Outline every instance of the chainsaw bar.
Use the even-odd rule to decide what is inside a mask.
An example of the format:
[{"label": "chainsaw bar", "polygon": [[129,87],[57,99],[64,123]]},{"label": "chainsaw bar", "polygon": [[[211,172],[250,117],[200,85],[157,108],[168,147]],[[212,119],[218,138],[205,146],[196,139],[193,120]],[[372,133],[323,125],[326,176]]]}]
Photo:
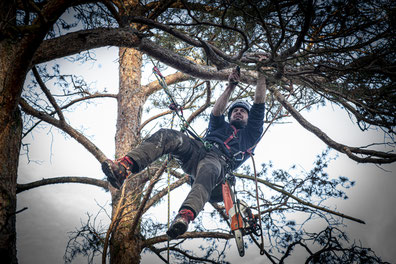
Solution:
[{"label": "chainsaw bar", "polygon": [[244,243],[243,238],[243,234],[241,229],[238,229],[234,231],[234,235],[236,243],[240,257],[243,257],[245,253]]}]

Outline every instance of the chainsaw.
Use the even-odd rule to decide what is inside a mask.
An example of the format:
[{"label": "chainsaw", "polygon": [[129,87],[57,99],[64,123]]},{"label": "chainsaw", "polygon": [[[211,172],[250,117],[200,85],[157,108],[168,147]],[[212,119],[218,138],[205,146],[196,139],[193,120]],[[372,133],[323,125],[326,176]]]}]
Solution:
[{"label": "chainsaw", "polygon": [[258,218],[253,215],[251,210],[245,202],[240,200],[236,198],[234,193],[230,187],[230,181],[226,178],[225,182],[222,185],[222,191],[224,203],[225,205],[226,213],[230,220],[230,226],[234,236],[238,250],[240,256],[243,257],[245,253],[245,248],[243,238],[244,235],[253,234],[260,236],[261,230],[258,223]]}]

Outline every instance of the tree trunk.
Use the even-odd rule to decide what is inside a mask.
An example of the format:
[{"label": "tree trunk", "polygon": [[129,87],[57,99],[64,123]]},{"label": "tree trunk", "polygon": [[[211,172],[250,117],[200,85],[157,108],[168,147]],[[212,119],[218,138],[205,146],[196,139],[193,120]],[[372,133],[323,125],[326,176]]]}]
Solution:
[{"label": "tree trunk", "polygon": [[[0,258],[3,263],[17,263],[16,246],[16,190],[17,172],[21,142],[22,128],[22,120],[20,111],[17,106],[18,99],[21,93],[24,77],[18,74],[27,73],[22,71],[15,71],[14,63],[14,59],[20,59],[21,54],[16,52],[19,44],[15,41],[11,41],[7,39],[0,40],[0,139]],[[1,4],[0,13],[0,22],[6,21],[11,24],[15,22],[13,16],[15,10],[11,1],[6,1]]]},{"label": "tree trunk", "polygon": [[[21,95],[25,79],[28,72],[30,63],[34,53],[45,35],[46,30],[34,32],[35,34],[26,34],[21,37],[8,30],[4,30],[4,38],[0,40],[0,148],[0,235],[0,259],[6,263],[17,263],[16,248],[16,230],[15,226],[16,214],[16,191],[17,173],[22,134],[22,120],[20,111],[18,105]],[[16,10],[13,1],[2,1],[0,8],[0,22],[7,21],[7,26],[16,24],[15,19]]]},{"label": "tree trunk", "polygon": [[131,149],[139,143],[140,137],[139,130],[143,106],[146,100],[146,94],[141,85],[141,78],[142,56],[140,52],[133,49],[125,48],[120,48],[119,53],[119,58],[120,62],[119,69],[119,82],[118,105],[116,136],[116,150],[115,150],[117,158],[121,157],[128,153]]},{"label": "tree trunk", "polygon": [[[118,106],[116,137],[116,158],[120,158],[126,154],[139,143],[140,136],[139,129],[141,121],[142,109],[147,97],[145,92],[141,86],[141,78],[142,54],[134,49],[120,48],[119,55],[120,64],[119,67],[119,83]],[[126,205],[122,211],[120,221],[112,235],[110,253],[112,263],[140,263],[142,246],[142,241],[139,235],[139,224],[133,233],[130,226],[135,217],[136,211],[140,203],[144,184],[139,177],[128,180],[123,204]],[[113,205],[117,205],[119,197],[113,196]],[[113,215],[116,209],[113,206]]]},{"label": "tree trunk", "polygon": [[[0,43],[0,53],[2,54],[0,58],[0,259],[5,263],[17,263],[16,248],[16,190],[17,172],[21,142],[22,128],[22,120],[20,111],[17,106],[24,79],[16,74],[19,73],[14,66],[14,59],[19,57],[17,51],[18,44],[8,40],[2,40]],[[2,13],[0,18],[4,19],[4,14]]]},{"label": "tree trunk", "polygon": [[[122,157],[126,154],[139,143],[140,139],[139,127],[141,122],[142,110],[147,97],[146,92],[142,89],[141,82],[142,53],[134,49],[120,47],[119,52],[119,82],[118,105],[117,120],[115,140],[115,150],[116,158]],[[124,206],[121,215],[120,221],[113,232],[111,240],[110,251],[111,263],[140,263],[142,247],[142,240],[140,235],[140,224],[136,225],[136,229],[132,231],[131,228],[138,208],[141,201],[142,193],[145,183],[138,177],[134,177],[126,182]],[[139,1],[135,0],[123,1],[123,8],[120,9],[120,15],[127,15],[131,13],[135,14],[139,13]],[[117,192],[113,195],[113,214],[115,214],[115,207],[118,203],[119,198]],[[135,27],[132,23],[130,26]]]},{"label": "tree trunk", "polygon": [[[17,263],[16,250],[16,230],[15,226],[16,220],[16,184],[20,145],[21,145],[22,121],[20,112],[17,107],[14,112],[8,114],[11,118],[4,130],[0,132],[0,203],[1,206],[0,211],[0,258],[3,263]],[[6,122],[4,119],[0,119],[0,123]],[[1,107],[0,111],[4,111]]]}]

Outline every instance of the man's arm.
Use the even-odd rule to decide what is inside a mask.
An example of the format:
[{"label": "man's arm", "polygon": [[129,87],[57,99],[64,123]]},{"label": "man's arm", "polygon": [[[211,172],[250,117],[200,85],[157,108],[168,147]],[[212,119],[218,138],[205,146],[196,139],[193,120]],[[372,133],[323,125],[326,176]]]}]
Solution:
[{"label": "man's arm", "polygon": [[230,97],[238,83],[240,78],[240,74],[238,70],[235,68],[229,76],[228,79],[228,86],[217,100],[212,110],[212,114],[215,116],[219,116],[223,114],[224,112]]},{"label": "man's arm", "polygon": [[265,103],[266,95],[266,79],[264,75],[259,75],[259,79],[257,80],[257,84],[255,92],[254,103],[256,104],[260,104]]}]

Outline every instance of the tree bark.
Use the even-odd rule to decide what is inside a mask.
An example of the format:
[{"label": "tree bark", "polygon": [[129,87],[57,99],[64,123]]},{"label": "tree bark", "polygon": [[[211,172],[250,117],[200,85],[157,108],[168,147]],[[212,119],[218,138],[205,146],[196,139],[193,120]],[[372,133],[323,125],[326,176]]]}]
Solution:
[{"label": "tree bark", "polygon": [[[21,144],[22,126],[22,120],[20,111],[17,107],[12,113],[8,113],[12,120],[7,123],[5,129],[1,131],[0,136],[0,200],[0,258],[3,263],[17,263],[16,250],[16,229],[15,225],[16,221],[16,188],[17,172],[19,157],[19,152]],[[0,123],[6,122],[4,119],[0,119]]]},{"label": "tree bark", "polygon": [[119,85],[118,104],[117,123],[115,140],[116,142],[116,157],[118,158],[123,156],[129,152],[138,142],[140,137],[139,130],[143,106],[146,100],[146,93],[141,84],[141,77],[142,55],[139,51],[128,48],[120,48],[119,53],[119,59],[120,63],[119,68]]},{"label": "tree bark", "polygon": [[0,7],[0,28],[1,26],[0,42],[0,156],[0,258],[3,263],[17,263],[16,248],[16,229],[15,225],[16,215],[16,191],[17,173],[22,134],[22,120],[20,111],[18,105],[21,95],[24,82],[33,58],[34,54],[44,38],[51,26],[70,4],[70,1],[58,0],[46,4],[41,11],[41,18],[35,19],[29,27],[33,30],[21,35],[16,26],[16,6],[14,1],[2,1]]},{"label": "tree bark", "polygon": [[[20,111],[17,106],[27,69],[23,70],[23,65],[15,65],[15,61],[20,62],[24,52],[19,49],[23,45],[14,40],[5,39],[0,42],[0,140],[0,258],[3,263],[17,263],[16,248],[16,190],[17,172],[21,142],[22,128],[22,120]],[[13,20],[10,14],[14,14],[13,5],[7,2],[3,3],[0,12],[0,21],[9,21],[11,24]]]},{"label": "tree bark", "polygon": [[[124,157],[132,148],[138,144],[140,136],[139,130],[143,106],[147,97],[145,91],[141,86],[141,77],[142,55],[139,51],[127,48],[120,48],[119,55],[119,85],[118,104],[117,121],[115,141],[115,148],[116,158]],[[142,242],[139,236],[130,236],[131,231],[131,224],[134,219],[136,211],[139,205],[144,184],[139,177],[134,177],[128,180],[126,188],[124,206],[117,226],[113,233],[111,242],[110,253],[112,263],[140,263],[141,246]],[[113,194],[113,204],[116,205],[118,197]],[[139,234],[139,225],[137,228],[133,234]],[[113,214],[116,212],[113,206]]]},{"label": "tree bark", "polygon": [[[117,119],[115,141],[115,152],[116,158],[123,157],[134,147],[140,142],[140,128],[143,106],[147,98],[147,92],[141,84],[142,53],[135,49],[121,46],[119,50],[119,86]],[[133,231],[131,226],[133,222],[140,223],[140,219],[136,222],[136,212],[139,207],[145,182],[142,178],[136,176],[126,181],[125,192],[123,203],[123,208],[119,213],[113,206],[113,215],[118,214],[118,223],[112,235],[110,251],[111,263],[140,263],[142,247],[143,242],[140,236],[140,225],[139,223]],[[139,12],[139,2],[135,0],[129,0],[124,2],[125,8],[120,10],[120,15],[124,15],[130,12]],[[113,204],[118,205],[117,196],[113,194]],[[131,23],[130,28],[136,28]]]}]

